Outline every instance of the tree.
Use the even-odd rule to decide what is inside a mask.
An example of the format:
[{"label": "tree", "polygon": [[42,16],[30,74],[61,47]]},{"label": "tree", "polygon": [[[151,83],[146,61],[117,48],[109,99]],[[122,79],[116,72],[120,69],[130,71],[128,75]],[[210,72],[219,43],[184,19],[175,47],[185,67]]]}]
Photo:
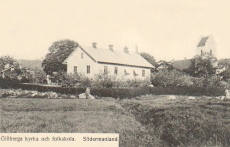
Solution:
[{"label": "tree", "polygon": [[230,79],[230,59],[229,59],[225,58],[227,59],[222,59],[218,61],[218,75],[222,76],[224,78],[222,79],[226,81]]},{"label": "tree", "polygon": [[216,74],[217,64],[217,58],[209,54],[206,54],[206,53],[201,56],[197,55],[193,58],[191,62],[192,62],[190,67],[187,69],[183,71],[195,77],[198,77],[206,75],[211,75]]},{"label": "tree", "polygon": [[157,62],[156,66],[155,67],[157,68],[155,68],[157,72],[158,71],[163,69],[167,69],[170,70],[174,69],[173,64],[172,66],[173,61],[167,61],[161,60]]},{"label": "tree", "polygon": [[53,72],[66,71],[66,65],[63,65],[62,63],[71,53],[78,45],[78,43],[72,40],[66,39],[67,40],[62,40],[54,42],[48,49],[49,53],[47,53],[45,59],[43,60],[42,65],[43,69],[46,74],[52,74]]},{"label": "tree", "polygon": [[148,61],[148,62],[154,66],[156,65],[156,63],[155,58],[151,55],[147,53],[143,52],[139,54],[141,55],[141,56]]},{"label": "tree", "polygon": [[[155,58],[151,55],[147,53],[143,52],[139,54],[151,64],[152,64],[155,68],[157,64]],[[153,72],[154,70],[155,69],[150,70]]]},{"label": "tree", "polygon": [[1,57],[0,58],[0,71],[1,73],[4,69],[5,70],[4,73],[5,78],[11,80],[18,80],[18,77],[21,73],[22,75],[22,72],[18,63],[16,60],[9,56],[3,56]]}]

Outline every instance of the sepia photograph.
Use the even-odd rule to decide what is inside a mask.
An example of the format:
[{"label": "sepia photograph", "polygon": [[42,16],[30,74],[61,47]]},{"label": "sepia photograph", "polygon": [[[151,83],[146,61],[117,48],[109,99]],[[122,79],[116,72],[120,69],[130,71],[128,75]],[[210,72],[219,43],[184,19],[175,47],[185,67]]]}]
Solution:
[{"label": "sepia photograph", "polygon": [[[0,141],[0,145],[12,141],[18,142],[23,141],[59,141],[64,143],[78,140],[70,135],[78,132],[79,140],[100,146],[99,143],[114,142],[114,146],[106,144],[103,146],[115,147],[116,143],[120,147],[230,147],[230,8],[230,1],[224,0],[135,0],[35,0],[0,0]],[[55,133],[61,136],[50,136],[46,138],[36,138],[31,134],[46,134]],[[18,137],[11,137],[11,133],[18,135]],[[25,133],[32,137],[27,137]]]}]

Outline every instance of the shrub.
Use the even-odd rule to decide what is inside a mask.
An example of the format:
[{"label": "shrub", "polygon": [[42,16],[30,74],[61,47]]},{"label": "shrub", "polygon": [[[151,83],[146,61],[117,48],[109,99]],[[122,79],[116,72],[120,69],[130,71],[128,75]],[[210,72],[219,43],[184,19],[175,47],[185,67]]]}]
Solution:
[{"label": "shrub", "polygon": [[135,118],[140,121],[144,125],[148,128],[149,132],[159,137],[162,141],[166,143],[164,146],[214,146],[212,145],[221,146],[230,146],[230,141],[228,138],[230,137],[229,124],[225,123],[226,112],[223,110],[209,109],[205,109],[200,106],[184,106],[161,108],[156,107],[154,108],[150,106],[138,103],[134,103],[128,104],[128,103],[123,106],[137,117]]},{"label": "shrub", "polygon": [[205,75],[201,77],[194,77],[192,78],[193,84],[193,86],[198,87],[217,87],[215,88],[222,87],[226,87],[220,83],[222,83],[221,81],[221,77],[217,75]]},{"label": "shrub", "polygon": [[[91,88],[91,94],[96,96],[103,97],[125,98],[132,98],[137,96],[149,94],[160,95],[185,95],[200,96],[204,95],[209,96],[220,96],[224,94],[225,89],[221,88],[209,87],[153,87],[155,88],[149,87],[136,87],[124,88],[126,87],[120,88],[97,88],[93,87],[95,88]],[[15,89],[30,90],[42,92],[49,92],[51,91],[63,94],[72,94],[77,95],[81,93],[84,93],[86,89],[82,87],[74,88],[55,87],[38,85],[25,84],[7,83],[4,84],[0,83],[0,87],[6,89],[6,88],[10,89],[11,88]]]},{"label": "shrub", "polygon": [[152,73],[151,76],[151,83],[152,81],[153,85],[158,86],[165,86],[163,87],[170,86],[191,86],[192,84],[192,77],[191,77],[188,75],[184,73],[174,69],[173,70],[163,69],[158,72]]},{"label": "shrub", "polygon": [[34,69],[34,71],[32,75],[32,80],[30,80],[34,83],[39,84],[44,84],[46,80],[46,75],[44,71],[40,69]]},{"label": "shrub", "polygon": [[95,74],[94,77],[93,81],[94,85],[92,86],[96,87],[101,88],[105,87],[103,88],[114,87],[116,85],[117,81],[116,78],[117,80],[116,76],[112,75],[111,76],[108,72],[107,74],[100,72],[99,74]]}]

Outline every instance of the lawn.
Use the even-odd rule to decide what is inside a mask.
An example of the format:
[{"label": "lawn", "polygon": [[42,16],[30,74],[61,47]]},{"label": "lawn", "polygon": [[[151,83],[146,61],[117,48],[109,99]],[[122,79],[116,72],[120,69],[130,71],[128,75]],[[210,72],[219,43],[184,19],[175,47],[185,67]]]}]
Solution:
[{"label": "lawn", "polygon": [[213,145],[222,146],[230,146],[230,116],[229,110],[230,106],[229,102],[224,102],[217,99],[212,99],[205,97],[199,97],[195,100],[188,100],[186,96],[177,96],[177,100],[167,100],[165,96],[158,96],[150,95],[128,99],[118,100],[111,98],[103,98],[94,100],[76,99],[63,99],[9,98],[0,98],[0,132],[5,133],[91,133],[120,133],[120,146],[123,147],[176,146],[209,146]]}]

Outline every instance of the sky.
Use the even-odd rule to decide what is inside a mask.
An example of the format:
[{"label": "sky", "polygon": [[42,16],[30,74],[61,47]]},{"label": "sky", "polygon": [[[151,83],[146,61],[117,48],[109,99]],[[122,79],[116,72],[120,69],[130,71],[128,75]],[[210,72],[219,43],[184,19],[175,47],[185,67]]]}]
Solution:
[{"label": "sky", "polygon": [[145,52],[151,54],[157,60],[178,60],[186,58],[191,58],[195,55],[196,46],[201,35],[205,36],[212,35],[217,43],[217,58],[230,58],[230,40],[230,1],[226,0],[132,0],[55,0],[0,0],[0,56],[9,55],[17,59],[40,59],[44,58],[53,42],[64,39],[70,39],[75,41],[84,46],[91,46],[92,42],[96,42],[98,48],[108,48],[110,44],[114,45],[114,50],[122,51],[125,45],[129,48],[130,52],[135,51],[135,44],[137,44],[139,52]]}]

